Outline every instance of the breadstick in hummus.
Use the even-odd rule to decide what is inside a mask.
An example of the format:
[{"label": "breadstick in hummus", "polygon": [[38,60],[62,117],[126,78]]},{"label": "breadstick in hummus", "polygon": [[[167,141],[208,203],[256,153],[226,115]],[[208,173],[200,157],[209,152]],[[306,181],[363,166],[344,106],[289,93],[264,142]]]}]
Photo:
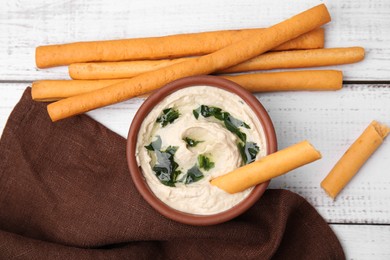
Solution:
[{"label": "breadstick in hummus", "polygon": [[236,169],[229,173],[211,180],[211,184],[231,194],[236,193],[284,174],[292,170],[321,158],[321,154],[307,141],[304,141],[264,157],[259,160]]},{"label": "breadstick in hummus", "polygon": [[[241,40],[256,34],[265,29],[246,29],[242,30],[232,30],[208,32],[188,34],[182,34],[159,37],[141,38],[101,41],[79,42],[57,45],[52,45],[40,46],[36,48],[36,64],[38,68],[44,68],[75,63],[95,61],[113,61],[134,60],[157,59],[202,55],[211,53]],[[324,44],[324,30],[321,28],[317,28],[298,37],[275,47],[274,50],[306,49],[319,48],[323,48]]]},{"label": "breadstick in hummus", "polygon": [[177,79],[189,76],[208,74],[235,65],[258,55],[300,35],[316,28],[330,21],[330,16],[325,5],[321,4],[264,30],[257,33],[246,39],[240,41],[210,54],[176,64],[154,71],[141,74],[135,77],[101,89],[65,99],[49,104],[47,108],[50,117],[52,121],[56,121],[97,108],[116,103],[150,92],[163,86]]},{"label": "breadstick in hummus", "polygon": [[357,173],[363,165],[382,143],[384,139],[390,132],[390,128],[383,124],[373,121],[343,155],[326,177],[321,183],[321,186],[331,198],[335,199],[339,193]]}]

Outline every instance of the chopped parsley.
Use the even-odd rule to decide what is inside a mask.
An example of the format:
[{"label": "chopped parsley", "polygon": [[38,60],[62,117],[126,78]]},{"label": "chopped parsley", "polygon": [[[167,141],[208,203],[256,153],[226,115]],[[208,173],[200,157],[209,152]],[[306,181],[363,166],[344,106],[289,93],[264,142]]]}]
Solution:
[{"label": "chopped parsley", "polygon": [[255,161],[257,155],[259,151],[259,148],[257,144],[253,142],[248,142],[244,145],[241,143],[238,144],[238,148],[240,152],[244,164],[248,164],[254,161]]},{"label": "chopped parsley", "polygon": [[153,168],[152,168],[160,182],[165,185],[169,186],[174,187],[178,176],[181,172],[178,168],[178,164],[174,161],[174,155],[177,150],[177,147],[175,147],[169,146],[165,151],[157,150],[155,150],[156,155],[157,159],[157,162]]},{"label": "chopped parsley", "polygon": [[161,145],[162,143],[161,138],[160,136],[156,136],[157,139],[149,144],[150,145],[145,146],[146,149],[150,151],[160,150],[161,149]]},{"label": "chopped parsley", "polygon": [[223,122],[226,129],[236,135],[240,140],[238,144],[238,148],[240,152],[244,165],[253,162],[256,158],[259,151],[259,148],[256,143],[252,142],[247,142],[247,138],[245,133],[244,133],[239,129],[242,127],[250,130],[250,126],[244,122],[238,119],[233,117],[229,112],[224,111],[220,108],[206,105],[202,105],[193,111],[193,115],[197,120],[201,114],[204,118],[211,117],[211,116]]},{"label": "chopped parsley", "polygon": [[166,108],[168,109],[164,109],[162,113],[156,120],[157,123],[161,123],[161,126],[164,127],[169,124],[173,123],[179,116],[180,114],[178,110],[174,108]]},{"label": "chopped parsley", "polygon": [[198,144],[204,141],[197,141],[188,137],[185,137],[183,140],[186,142],[187,146],[192,147],[194,147]]},{"label": "chopped parsley", "polygon": [[197,162],[198,160],[198,164],[200,168],[205,170],[207,171],[213,168],[214,168],[215,164],[208,157],[204,155],[198,155]]},{"label": "chopped parsley", "polygon": [[[161,150],[162,141],[160,136],[157,136],[155,141],[152,141],[149,145],[145,146],[146,149],[155,153],[156,157],[156,162],[152,169],[159,181],[166,186],[175,187],[177,182],[182,182],[185,184],[189,184],[198,181],[204,177],[203,173],[202,173],[197,165],[194,166],[190,169],[187,172],[179,181],[177,177],[181,174],[178,163],[174,160],[174,156],[178,148],[179,147],[173,146],[168,146],[165,150]],[[214,163],[210,162],[206,156],[205,162],[203,162],[202,167],[210,167],[210,165],[214,166]]]},{"label": "chopped parsley", "polygon": [[201,172],[197,165],[194,165],[193,167],[188,170],[186,175],[185,178],[185,184],[188,184],[199,181],[201,179],[204,177],[203,173]]},{"label": "chopped parsley", "polygon": [[156,140],[150,143],[150,144],[144,147],[150,151],[154,151],[156,156],[156,163],[152,169],[155,173],[156,177],[160,180],[161,183],[168,186],[175,187],[175,185],[177,178],[181,172],[178,168],[178,164],[174,160],[174,155],[179,147],[172,146],[168,146],[166,150],[161,150],[161,146],[162,142],[160,136],[157,136]]},{"label": "chopped parsley", "polygon": [[246,142],[246,134],[240,131],[238,127],[243,127],[249,129],[250,129],[249,125],[242,121],[231,116],[230,113],[224,111],[220,108],[211,106],[203,105],[200,106],[200,107],[194,110],[193,109],[193,114],[197,120],[199,118],[199,114],[206,118],[212,116],[217,119],[224,122],[225,127],[231,132],[235,134],[238,138],[244,142]]}]

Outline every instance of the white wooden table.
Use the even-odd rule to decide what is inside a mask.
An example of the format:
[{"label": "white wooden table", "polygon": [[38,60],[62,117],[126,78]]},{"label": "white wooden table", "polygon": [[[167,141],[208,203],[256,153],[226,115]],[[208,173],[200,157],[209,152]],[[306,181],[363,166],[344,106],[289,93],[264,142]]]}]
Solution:
[{"label": "white wooden table", "polygon": [[[323,159],[272,181],[271,188],[284,188],[298,193],[307,199],[329,223],[340,239],[348,259],[390,259],[390,137],[385,142],[334,202],[327,197],[319,185],[321,181],[345,150],[373,119],[390,125],[390,0],[298,1],[268,0],[237,1],[233,0],[199,0],[195,1],[171,0],[160,1],[144,0],[123,1],[119,0],[106,0],[86,1],[15,0],[0,2],[0,134],[3,130],[7,119],[24,90],[32,81],[40,79],[68,79],[66,67],[38,70],[35,65],[34,55],[35,47],[40,45],[78,41],[153,36],[225,29],[266,27],[322,2],[326,3],[334,20],[326,26],[326,47],[361,46],[367,48],[365,61],[356,64],[331,67],[343,70],[345,76],[344,89],[336,92],[294,92],[255,94],[268,110],[276,128],[280,149],[304,139],[310,140],[323,154]],[[144,100],[134,99],[116,105],[90,112],[91,116],[119,134],[126,135],[134,114]]]}]

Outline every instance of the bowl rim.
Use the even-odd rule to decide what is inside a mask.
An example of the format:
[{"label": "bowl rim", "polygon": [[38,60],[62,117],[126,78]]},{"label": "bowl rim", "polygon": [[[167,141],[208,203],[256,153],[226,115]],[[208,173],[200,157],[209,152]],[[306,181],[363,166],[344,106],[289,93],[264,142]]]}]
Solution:
[{"label": "bowl rim", "polygon": [[183,212],[170,207],[158,198],[154,194],[147,183],[141,170],[136,161],[136,146],[138,137],[138,133],[144,118],[162,99],[176,91],[187,87],[203,85],[220,88],[237,95],[242,98],[253,111],[260,122],[264,131],[267,151],[267,155],[277,151],[277,142],[275,130],[271,119],[266,110],[257,98],[248,91],[236,83],[232,81],[216,76],[203,75],[201,76],[194,76],[182,78],[171,82],[154,92],[145,100],[136,113],[131,124],[128,134],[126,149],[126,158],[131,177],[136,188],[143,198],[159,213],[168,218],[184,224],[200,226],[212,225],[222,223],[232,219],[243,213],[253,205],[263,194],[269,185],[270,181],[257,185],[247,197],[239,203],[231,208],[225,211],[211,215],[200,215]]}]

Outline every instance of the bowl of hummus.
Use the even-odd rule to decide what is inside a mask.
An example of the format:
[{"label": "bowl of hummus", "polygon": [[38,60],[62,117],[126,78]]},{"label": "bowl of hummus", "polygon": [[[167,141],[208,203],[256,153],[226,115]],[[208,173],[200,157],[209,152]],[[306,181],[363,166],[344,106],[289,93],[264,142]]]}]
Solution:
[{"label": "bowl of hummus", "polygon": [[241,214],[258,201],[268,186],[269,182],[263,183],[239,193],[230,194],[209,183],[212,179],[225,174],[237,168],[250,163],[277,150],[276,136],[272,122],[267,112],[255,96],[234,82],[214,76],[195,76],[177,80],[168,84],[149,96],[137,112],[130,127],[127,143],[127,160],[131,176],[135,186],[145,200],[162,215],[178,222],[194,225],[212,225],[227,221]]}]

